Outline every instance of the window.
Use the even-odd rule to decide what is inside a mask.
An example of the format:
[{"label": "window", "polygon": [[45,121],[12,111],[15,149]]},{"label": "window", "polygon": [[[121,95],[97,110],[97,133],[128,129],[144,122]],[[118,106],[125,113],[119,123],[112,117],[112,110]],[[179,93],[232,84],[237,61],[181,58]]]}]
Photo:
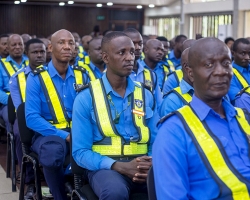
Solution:
[{"label": "window", "polygon": [[198,34],[202,34],[203,37],[217,37],[218,35],[218,29],[219,25],[225,25],[232,24],[232,15],[230,14],[222,14],[220,15],[214,15],[196,16],[191,16],[190,19],[190,37],[195,38],[195,35]]},{"label": "window", "polygon": [[177,35],[180,34],[180,18],[178,17],[167,17],[165,18],[153,18],[149,19],[149,24],[152,30],[152,34],[154,34],[160,36],[164,36],[169,40],[173,38]]}]

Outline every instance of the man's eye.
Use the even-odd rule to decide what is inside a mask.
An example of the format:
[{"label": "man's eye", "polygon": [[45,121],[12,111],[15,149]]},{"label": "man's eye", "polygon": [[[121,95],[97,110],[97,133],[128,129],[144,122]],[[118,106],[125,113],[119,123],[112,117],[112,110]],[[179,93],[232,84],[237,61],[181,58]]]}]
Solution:
[{"label": "man's eye", "polygon": [[213,66],[213,64],[212,63],[208,63],[204,65],[206,66],[205,67],[209,68]]},{"label": "man's eye", "polygon": [[123,52],[121,51],[118,53],[121,55],[123,55]]}]

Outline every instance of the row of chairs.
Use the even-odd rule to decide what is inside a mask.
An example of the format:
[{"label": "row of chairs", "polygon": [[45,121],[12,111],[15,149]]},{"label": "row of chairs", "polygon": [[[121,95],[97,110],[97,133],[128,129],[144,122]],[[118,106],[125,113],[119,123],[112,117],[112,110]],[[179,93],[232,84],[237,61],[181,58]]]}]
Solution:
[{"label": "row of chairs", "polygon": [[[22,143],[23,157],[22,161],[21,176],[20,187],[19,200],[24,200],[24,190],[25,182],[24,182],[26,174],[26,167],[29,162],[33,164],[34,173],[35,177],[36,197],[37,200],[42,200],[41,184],[40,177],[40,168],[37,154],[36,154],[30,150],[32,138],[35,133],[27,127],[25,117],[25,103],[22,103],[18,108],[16,113],[18,120],[18,125],[20,134],[20,138]],[[71,155],[71,150],[69,157],[65,159],[65,167],[71,162],[71,169],[74,176],[74,189],[71,195],[71,199],[90,200],[98,200],[98,198],[93,191],[90,186],[83,177],[85,173],[85,169],[78,166]],[[148,197],[144,194],[133,194],[131,197],[132,200],[141,200],[143,199],[156,200],[154,185],[153,169],[151,168],[149,172],[148,180],[147,185],[148,183]]]}]

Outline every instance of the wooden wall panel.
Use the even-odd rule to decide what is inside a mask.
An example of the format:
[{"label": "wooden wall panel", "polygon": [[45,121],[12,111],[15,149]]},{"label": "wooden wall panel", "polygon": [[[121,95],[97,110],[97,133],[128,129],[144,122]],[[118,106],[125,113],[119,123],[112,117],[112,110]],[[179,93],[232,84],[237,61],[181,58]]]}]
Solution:
[{"label": "wooden wall panel", "polygon": [[[82,36],[91,33],[94,25],[99,25],[102,32],[103,31],[109,28],[109,10],[105,8],[96,8],[74,7],[45,6],[23,5],[8,5],[0,4],[0,34],[5,33],[17,33],[21,34],[26,33],[38,35],[48,36],[58,30],[64,28],[68,30],[78,32]],[[97,16],[99,15],[105,16],[105,20],[101,21],[97,21]]]}]

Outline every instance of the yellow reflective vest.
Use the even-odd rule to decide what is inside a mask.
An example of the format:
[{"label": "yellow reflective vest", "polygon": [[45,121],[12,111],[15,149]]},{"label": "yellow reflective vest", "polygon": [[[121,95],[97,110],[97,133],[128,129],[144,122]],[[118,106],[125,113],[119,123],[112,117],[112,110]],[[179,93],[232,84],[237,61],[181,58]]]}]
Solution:
[{"label": "yellow reflective vest", "polygon": [[101,142],[95,143],[92,147],[93,151],[100,153],[102,155],[106,155],[111,157],[134,156],[143,155],[147,154],[148,150],[147,144],[150,139],[150,131],[145,124],[145,111],[144,88],[142,84],[136,81],[135,90],[132,94],[131,101],[131,111],[134,124],[138,131],[139,137],[138,141],[134,142],[134,141],[127,144],[123,138],[119,134],[115,126],[115,124],[112,118],[110,108],[108,101],[107,95],[105,91],[102,79],[97,79],[90,82],[89,86],[93,101],[93,105],[98,128],[104,137],[110,139],[110,144],[102,144]]},{"label": "yellow reflective vest", "polygon": [[93,70],[90,66],[86,64],[82,61],[78,61],[78,66],[80,66],[84,68],[88,73],[90,80],[91,81],[98,79],[97,78]]},{"label": "yellow reflective vest", "polygon": [[[143,72],[144,80],[144,84],[149,87],[151,92],[154,91],[155,87],[155,83],[153,73],[154,73],[153,71],[146,68],[145,67]],[[155,76],[156,78],[156,75]]]},{"label": "yellow reflective vest", "polygon": [[[228,194],[224,194],[221,192],[220,196],[227,197],[230,199],[240,200],[249,199],[249,195],[248,191],[247,184],[249,185],[249,181],[242,176],[237,170],[235,170],[226,154],[222,153],[220,149],[224,149],[223,148],[220,143],[216,142],[213,137],[214,137],[210,130],[207,129],[205,123],[201,122],[197,115],[194,112],[188,104],[175,112],[181,120],[189,135],[192,139],[202,159],[207,161],[205,165],[212,177],[217,177],[214,179],[220,188],[221,191],[226,191],[222,189],[225,188],[229,189],[232,192]],[[236,107],[237,114],[236,118],[240,127],[246,138],[250,138],[250,126],[248,122],[242,109]]]},{"label": "yellow reflective vest", "polygon": [[183,94],[180,87],[177,87],[175,88],[163,96],[169,95],[171,93],[175,93],[182,101],[184,105],[186,105],[191,102],[192,98],[192,96],[188,93]]},{"label": "yellow reflective vest", "polygon": [[[69,128],[70,126],[70,121],[65,110],[66,110],[59,95],[58,94],[57,90],[47,70],[41,65],[34,70],[33,69],[33,73],[39,76],[40,83],[45,96],[48,103],[49,109],[50,110],[53,121],[54,122],[50,122],[57,128],[60,129]],[[82,73],[86,70],[78,66],[74,66],[73,69],[75,76],[77,86],[78,85],[85,85],[83,75]]]}]

